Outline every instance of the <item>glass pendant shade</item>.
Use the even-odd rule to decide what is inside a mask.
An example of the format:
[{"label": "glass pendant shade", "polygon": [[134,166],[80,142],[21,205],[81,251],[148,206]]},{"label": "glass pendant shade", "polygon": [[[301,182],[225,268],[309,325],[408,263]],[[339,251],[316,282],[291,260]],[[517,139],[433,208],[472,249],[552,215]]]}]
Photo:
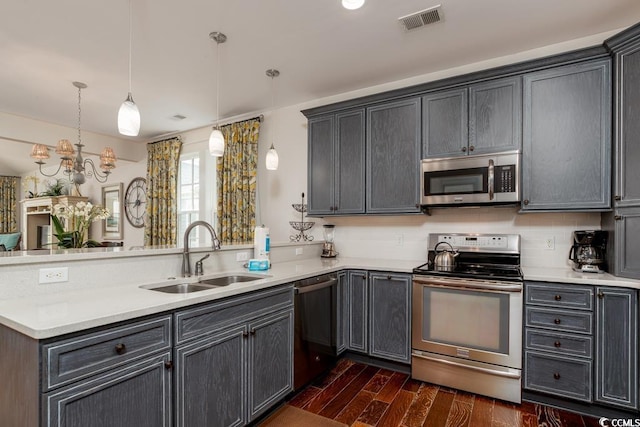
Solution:
[{"label": "glass pendant shade", "polygon": [[120,134],[128,136],[137,136],[140,129],[140,112],[132,97],[130,91],[127,98],[120,107],[118,114],[118,127]]},{"label": "glass pendant shade", "polygon": [[75,153],[73,147],[73,146],[69,140],[65,139],[62,139],[58,141],[55,151],[56,153],[62,157],[72,157]]},{"label": "glass pendant shade", "polygon": [[211,133],[209,139],[209,151],[212,156],[217,157],[222,157],[224,153],[225,145],[224,137],[221,131],[216,127]]},{"label": "glass pendant shade", "polygon": [[40,160],[48,159],[51,157],[50,156],[48,152],[48,147],[42,144],[35,144],[32,148],[32,150],[30,156],[31,157],[35,159]]},{"label": "glass pendant shade", "polygon": [[267,170],[276,170],[278,169],[279,159],[277,152],[275,149],[273,144],[272,144],[266,155],[266,166]]},{"label": "glass pendant shade", "polygon": [[352,10],[358,9],[364,5],[365,1],[366,0],[342,0],[342,3],[343,7],[347,9]]}]

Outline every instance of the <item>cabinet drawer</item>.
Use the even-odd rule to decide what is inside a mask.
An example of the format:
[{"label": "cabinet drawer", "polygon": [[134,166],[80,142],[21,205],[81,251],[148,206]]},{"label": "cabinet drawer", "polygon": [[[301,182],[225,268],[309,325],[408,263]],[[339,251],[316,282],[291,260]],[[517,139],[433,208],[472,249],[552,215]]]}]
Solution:
[{"label": "cabinet drawer", "polygon": [[527,328],[525,332],[525,341],[527,349],[536,350],[541,350],[568,356],[579,356],[588,358],[592,358],[592,338],[588,336],[563,334],[559,334],[547,331],[531,329]]},{"label": "cabinet drawer", "polygon": [[128,325],[104,330],[48,344],[42,345],[42,355],[43,377],[42,387],[45,391],[97,373],[105,371],[161,350],[167,350],[171,348],[171,315],[163,317],[134,323]]},{"label": "cabinet drawer", "polygon": [[557,356],[548,356],[543,354],[532,352],[525,352],[525,388],[584,401],[590,402],[592,393],[592,368],[591,361],[587,360],[574,360]]},{"label": "cabinet drawer", "polygon": [[286,286],[234,297],[199,307],[178,312],[175,316],[176,344],[181,344],[186,341],[217,332],[222,328],[266,314],[270,314],[276,311],[293,306],[293,286]]},{"label": "cabinet drawer", "polygon": [[588,312],[568,311],[549,309],[534,307],[526,307],[526,326],[542,327],[558,331],[578,332],[588,334],[592,334],[592,313]]},{"label": "cabinet drawer", "polygon": [[593,288],[588,286],[533,283],[527,283],[525,287],[525,298],[527,304],[534,304],[555,307],[580,309],[589,310],[593,310]]}]

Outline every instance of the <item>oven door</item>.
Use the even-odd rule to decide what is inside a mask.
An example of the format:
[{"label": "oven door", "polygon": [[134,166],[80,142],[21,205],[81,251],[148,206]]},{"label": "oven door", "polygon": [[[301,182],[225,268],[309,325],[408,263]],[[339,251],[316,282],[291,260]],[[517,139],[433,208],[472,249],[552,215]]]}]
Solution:
[{"label": "oven door", "polygon": [[413,287],[412,349],[452,357],[461,361],[482,362],[521,370],[522,320],[522,283],[518,282],[488,281],[472,279],[448,278],[414,275]]}]

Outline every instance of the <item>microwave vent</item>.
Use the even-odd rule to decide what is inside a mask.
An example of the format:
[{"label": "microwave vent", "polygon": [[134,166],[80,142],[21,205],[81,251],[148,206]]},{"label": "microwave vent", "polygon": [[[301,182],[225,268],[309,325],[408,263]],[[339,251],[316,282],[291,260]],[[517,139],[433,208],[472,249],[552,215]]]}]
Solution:
[{"label": "microwave vent", "polygon": [[433,7],[423,10],[398,18],[398,20],[404,27],[406,31],[414,30],[422,27],[426,25],[442,21],[443,16],[441,9],[441,4]]}]

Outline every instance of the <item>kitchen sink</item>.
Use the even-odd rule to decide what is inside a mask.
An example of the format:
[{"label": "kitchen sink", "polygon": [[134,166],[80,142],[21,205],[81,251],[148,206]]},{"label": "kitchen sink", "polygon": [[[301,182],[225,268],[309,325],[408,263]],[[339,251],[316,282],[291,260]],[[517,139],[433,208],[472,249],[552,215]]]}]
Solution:
[{"label": "kitchen sink", "polygon": [[229,285],[233,283],[253,281],[265,278],[268,276],[260,275],[229,275],[227,276],[223,276],[207,279],[201,279],[198,283],[213,286],[225,286]]},{"label": "kitchen sink", "polygon": [[155,287],[150,287],[144,286],[143,288],[155,291],[167,293],[178,294],[182,294],[195,292],[213,289],[215,287],[201,284],[197,283],[179,283],[177,284],[173,284]]}]

